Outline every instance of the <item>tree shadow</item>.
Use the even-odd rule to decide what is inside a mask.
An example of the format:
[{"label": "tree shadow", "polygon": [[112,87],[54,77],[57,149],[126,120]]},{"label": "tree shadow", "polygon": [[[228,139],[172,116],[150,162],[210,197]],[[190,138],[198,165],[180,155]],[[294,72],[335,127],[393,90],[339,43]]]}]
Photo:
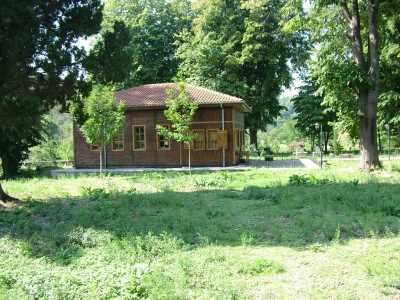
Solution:
[{"label": "tree shadow", "polygon": [[0,212],[0,237],[6,236],[19,241],[24,254],[33,257],[44,257],[61,264],[67,264],[81,256],[84,248],[90,248],[116,240],[129,242],[134,246],[138,237],[144,238],[150,234],[155,237],[167,236],[180,241],[189,249],[211,244],[227,246],[249,245],[280,246],[302,249],[316,243],[327,244],[334,241],[343,242],[353,238],[382,237],[400,232],[400,198],[400,184],[373,183],[364,185],[354,183],[332,183],[289,185],[262,188],[253,186],[240,190],[207,189],[194,192],[184,192],[166,191],[154,193],[118,192],[110,192],[100,189],[89,189],[81,196],[28,201],[14,210]]}]

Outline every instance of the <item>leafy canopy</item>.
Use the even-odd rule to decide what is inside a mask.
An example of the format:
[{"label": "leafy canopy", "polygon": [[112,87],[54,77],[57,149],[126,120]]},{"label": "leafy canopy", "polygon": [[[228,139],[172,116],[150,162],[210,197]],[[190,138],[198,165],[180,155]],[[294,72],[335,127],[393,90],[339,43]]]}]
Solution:
[{"label": "leafy canopy", "polygon": [[85,101],[84,105],[84,109],[87,119],[81,129],[85,138],[90,144],[104,146],[111,143],[114,138],[119,134],[123,127],[125,116],[125,107],[123,103],[116,104],[114,89],[106,86],[96,85],[93,88],[89,96]]},{"label": "leafy canopy", "polygon": [[296,114],[295,118],[296,122],[296,127],[302,134],[304,136],[312,138],[318,137],[320,133],[320,126],[322,125],[323,132],[327,138],[331,135],[333,129],[332,124],[336,119],[336,115],[334,111],[323,104],[324,98],[317,94],[317,89],[311,78],[301,89],[299,95],[292,99],[293,104]]},{"label": "leafy canopy", "polygon": [[185,87],[185,83],[178,83],[178,90],[172,88],[167,90],[168,100],[167,98],[166,104],[167,108],[164,112],[165,116],[171,123],[171,129],[160,125],[156,126],[159,133],[178,142],[191,144],[190,143],[196,138],[196,134],[190,129],[190,125],[196,112],[198,108],[197,103],[190,99],[189,95]]},{"label": "leafy canopy", "polygon": [[0,5],[0,141],[0,156],[5,176],[12,176],[16,174],[21,163],[27,156],[30,147],[38,144],[42,139],[42,116],[58,103],[65,109],[70,99],[75,97],[77,89],[87,93],[88,87],[82,76],[82,63],[86,56],[85,52],[78,44],[79,39],[95,34],[99,31],[102,17],[102,6],[100,0],[75,0],[53,1],[3,0]]},{"label": "leafy canopy", "polygon": [[[124,88],[149,83],[170,82],[176,74],[179,63],[179,59],[175,56],[178,34],[185,28],[190,28],[191,22],[191,5],[189,0],[145,0],[131,1],[119,0],[110,0],[105,2],[104,17],[102,32],[117,32],[114,24],[125,25],[130,39],[126,44],[125,37],[116,39],[107,45],[106,35],[98,41],[97,50],[93,54],[99,57],[98,61],[116,60],[116,56],[120,56],[123,61],[117,61],[115,65],[110,65],[102,71],[108,81],[112,80],[116,82],[115,78],[108,78],[106,73],[124,75],[118,78]],[[118,55],[118,47],[113,48],[113,44],[122,46]],[[98,66],[100,70],[104,66]]]},{"label": "leafy canopy", "polygon": [[307,53],[307,47],[305,43],[306,35],[302,30],[298,30],[295,24],[298,20],[297,16],[302,14],[300,6],[293,5],[291,10],[287,7],[297,1],[290,2],[275,0],[245,1],[235,0],[231,1],[217,0],[210,1],[197,1],[195,9],[192,31],[186,31],[181,34],[181,42],[177,51],[177,56],[182,60],[178,73],[178,78],[203,86],[243,98],[253,108],[247,119],[247,126],[254,130],[263,129],[277,117],[283,108],[279,103],[278,98],[284,86],[289,86],[291,80],[289,63],[298,66]]}]

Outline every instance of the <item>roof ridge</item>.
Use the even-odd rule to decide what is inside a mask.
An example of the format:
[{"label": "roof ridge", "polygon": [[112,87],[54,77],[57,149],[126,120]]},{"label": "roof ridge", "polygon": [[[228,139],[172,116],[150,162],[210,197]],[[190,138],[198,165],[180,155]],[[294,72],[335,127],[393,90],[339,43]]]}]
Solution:
[{"label": "roof ridge", "polygon": [[[169,87],[175,88],[179,84],[175,82],[165,82],[163,83],[154,83],[141,85],[122,90],[116,92],[116,96],[119,101],[125,101],[128,107],[156,107],[165,106],[165,102],[167,98],[166,90]],[[196,85],[189,83],[185,83],[189,94],[192,99],[201,105],[231,104],[241,104],[247,106],[244,100],[238,97],[227,94],[205,87]]]}]

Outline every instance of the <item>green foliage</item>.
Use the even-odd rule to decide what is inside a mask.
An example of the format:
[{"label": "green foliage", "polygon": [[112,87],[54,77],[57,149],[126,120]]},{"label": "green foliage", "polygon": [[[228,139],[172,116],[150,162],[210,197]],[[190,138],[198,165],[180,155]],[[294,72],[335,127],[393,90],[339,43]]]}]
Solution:
[{"label": "green foliage", "polygon": [[81,130],[87,142],[92,145],[98,145],[100,150],[100,172],[102,169],[102,155],[104,147],[112,142],[112,141],[121,131],[123,129],[125,117],[125,106],[122,102],[116,104],[114,89],[106,86],[96,85],[93,88],[89,96],[84,103],[84,112],[87,118],[84,124],[82,125]]},{"label": "green foliage", "polygon": [[[363,70],[357,65],[352,48],[351,42],[346,33],[348,29],[348,23],[343,12],[343,5],[335,1],[314,1],[309,18],[308,27],[311,33],[313,43],[318,44],[318,48],[313,59],[310,63],[310,72],[316,80],[319,94],[324,97],[323,103],[336,112],[341,130],[347,132],[352,139],[360,138],[360,132],[359,127],[362,114],[359,110],[359,104],[357,98],[360,90],[367,90],[373,86],[370,76],[371,72],[367,70]],[[399,100],[399,92],[398,85],[400,61],[399,56],[399,33],[398,28],[399,20],[398,15],[393,13],[393,7],[400,4],[398,0],[383,2],[379,9],[379,20],[378,24],[380,37],[379,50],[379,58],[380,66],[379,70],[380,78],[378,109],[378,124],[382,129],[385,124],[398,124]],[[368,56],[368,13],[367,9],[370,4],[365,1],[359,1],[362,46],[365,47],[362,55],[367,64],[370,60]]]},{"label": "green foliage", "polygon": [[184,83],[179,83],[177,86],[178,89],[172,88],[167,90],[168,99],[166,100],[166,104],[167,108],[164,112],[166,119],[171,122],[171,129],[160,125],[157,126],[157,131],[161,134],[166,136],[181,143],[186,143],[190,144],[196,137],[190,128],[190,125],[196,112],[198,108],[198,104],[190,99],[189,95],[187,91]]},{"label": "green foliage", "polygon": [[86,90],[87,87],[81,75],[82,62],[85,57],[85,52],[77,44],[78,38],[84,38],[98,32],[101,19],[101,3],[97,0],[76,0],[58,1],[49,6],[47,2],[17,1],[7,0],[2,2],[0,13],[0,38],[2,42],[0,46],[0,67],[1,71],[0,88],[0,153],[4,175],[9,176],[15,175],[21,163],[27,156],[29,148],[41,142],[42,117],[52,107],[59,102],[65,109],[68,101],[76,94],[76,90]]},{"label": "green foliage", "polygon": [[266,132],[258,133],[261,141],[261,147],[271,147],[272,152],[276,153],[283,152],[289,152],[294,150],[289,146],[297,141],[301,140],[301,136],[296,127],[297,121],[291,118],[286,120],[282,120],[277,126],[272,126],[268,128]]},{"label": "green foliage", "polygon": [[308,185],[306,184],[320,185],[331,184],[335,182],[328,178],[319,178],[312,175],[307,174],[303,174],[299,175],[295,174],[289,177],[289,184],[294,185]]},{"label": "green foliage", "polygon": [[98,85],[94,87],[89,96],[85,101],[84,105],[84,109],[87,119],[81,129],[89,144],[103,146],[111,143],[114,138],[120,132],[123,127],[125,116],[125,107],[122,102],[117,105],[115,101],[114,89],[104,86]]},{"label": "green foliage", "polygon": [[193,179],[195,186],[201,188],[222,188],[231,181],[231,177],[229,173],[227,172],[217,172],[219,173],[214,173],[210,175],[204,176],[198,176]]},{"label": "green foliage", "polygon": [[246,266],[239,270],[239,273],[244,274],[256,276],[256,275],[265,274],[276,274],[284,272],[284,269],[282,265],[276,262],[269,260],[263,259],[259,259],[255,261],[247,264],[246,265]]},{"label": "green foliage", "polygon": [[182,41],[178,49],[177,54],[182,61],[179,68],[178,77],[200,85],[241,97],[253,108],[246,121],[251,130],[263,129],[277,117],[283,108],[277,100],[283,86],[288,86],[291,80],[288,63],[291,58],[293,63],[303,54],[307,52],[304,32],[287,30],[283,24],[292,20],[299,11],[294,6],[291,14],[285,14],[289,5],[284,1],[264,1],[251,2],[214,0],[216,1],[198,1],[192,32],[182,32],[181,37]]},{"label": "green foliage", "polygon": [[334,111],[325,105],[323,103],[324,98],[317,94],[317,89],[314,82],[312,81],[302,86],[299,95],[292,99],[294,109],[296,113],[295,119],[296,121],[296,127],[303,136],[310,138],[313,142],[313,145],[315,140],[320,144],[320,126],[322,126],[324,137],[324,145],[320,145],[325,148],[325,152],[327,152],[327,147],[333,131],[332,122],[336,121],[336,115]]},{"label": "green foliage", "polygon": [[[271,291],[291,299],[301,297],[318,298],[321,292],[319,288],[310,288],[308,278],[317,278],[322,285],[336,284],[340,273],[341,289],[330,289],[323,294],[323,298],[357,295],[378,299],[395,295],[400,265],[397,256],[399,245],[398,198],[400,173],[392,171],[390,178],[379,172],[369,174],[358,172],[355,161],[354,167],[347,161],[337,168],[306,172],[320,182],[330,180],[330,184],[287,184],[294,171],[278,171],[258,169],[223,174],[208,172],[195,173],[190,177],[183,172],[150,172],[110,176],[103,178],[87,175],[64,177],[56,179],[44,177],[5,181],[5,188],[24,202],[20,207],[0,214],[0,298],[13,299],[58,297],[64,299],[146,297],[150,299],[222,299],[228,295],[236,295],[237,299],[268,298]],[[230,178],[216,189],[196,185],[195,179],[209,180],[217,176]],[[297,290],[289,289],[296,277]]]},{"label": "green foliage", "polygon": [[171,122],[171,129],[158,124],[156,130],[161,134],[180,143],[189,145],[189,156],[188,160],[190,169],[191,163],[190,152],[191,144],[197,136],[190,128],[191,123],[198,108],[198,104],[190,99],[189,95],[185,87],[185,83],[182,82],[177,85],[177,89],[173,88],[167,90],[168,99],[166,101],[167,108],[164,112],[166,119]]},{"label": "green foliage", "polygon": [[[185,29],[189,29],[191,24],[191,6],[190,1],[183,0],[177,1],[158,0],[136,1],[111,0],[105,3],[104,20],[102,25],[103,37],[95,47],[93,54],[98,57],[94,62],[104,60],[106,67],[94,65],[93,73],[96,77],[96,68],[101,69],[102,78],[107,81],[120,82],[123,87],[130,87],[142,84],[151,83],[168,82],[173,79],[177,71],[179,61],[175,54],[177,46],[177,35]],[[121,28],[116,30],[116,23]],[[107,36],[110,40],[107,47]],[[116,65],[110,64],[115,61]]]},{"label": "green foliage", "polygon": [[101,84],[113,84],[122,83],[126,81],[132,69],[132,49],[130,46],[130,38],[131,38],[129,30],[123,21],[115,21],[112,30],[107,30],[103,31],[100,39],[99,39],[91,50],[86,62],[86,67],[92,76],[95,82]]},{"label": "green foliage", "polygon": [[72,123],[70,115],[65,113],[60,113],[56,107],[48,114],[44,118],[45,125],[44,126],[44,139],[39,145],[34,147],[30,150],[29,161],[35,164],[36,163],[42,161],[51,161],[53,162],[57,160],[70,161],[73,159]]}]

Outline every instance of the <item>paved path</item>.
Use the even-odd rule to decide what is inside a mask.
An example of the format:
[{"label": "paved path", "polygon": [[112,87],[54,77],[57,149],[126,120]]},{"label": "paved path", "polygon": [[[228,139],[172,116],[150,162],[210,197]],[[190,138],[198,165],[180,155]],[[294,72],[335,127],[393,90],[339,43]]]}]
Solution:
[{"label": "paved path", "polygon": [[[247,170],[255,168],[284,169],[292,169],[296,168],[307,169],[315,169],[319,167],[312,161],[308,159],[295,159],[291,160],[278,160],[274,161],[252,160],[247,164],[242,164],[234,166],[222,167],[192,167],[192,172],[201,171],[238,171]],[[117,168],[103,169],[104,173],[110,173],[119,174],[139,172],[175,171],[176,172],[188,171],[188,167],[155,168],[149,167],[145,168],[141,167],[132,167],[130,168]],[[67,168],[63,169],[59,169],[51,170],[51,176],[64,175],[87,174],[90,173],[98,173],[100,169],[86,168],[81,169],[71,168]]]}]

